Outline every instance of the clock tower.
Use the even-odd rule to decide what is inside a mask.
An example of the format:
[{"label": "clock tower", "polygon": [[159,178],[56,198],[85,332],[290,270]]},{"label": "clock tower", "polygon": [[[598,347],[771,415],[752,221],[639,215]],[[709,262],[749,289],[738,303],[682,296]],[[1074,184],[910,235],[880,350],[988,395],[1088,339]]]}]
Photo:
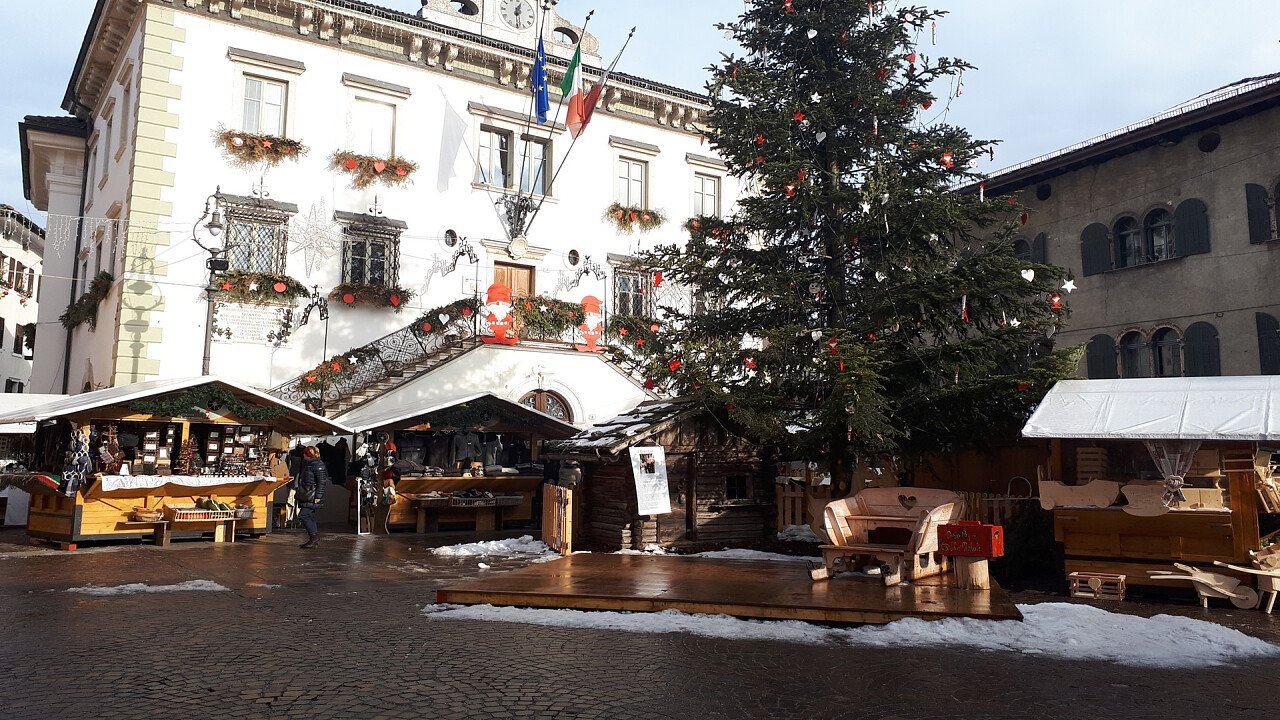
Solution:
[{"label": "clock tower", "polygon": [[598,40],[592,35],[583,33],[582,28],[561,17],[556,11],[557,0],[421,0],[420,17],[444,25],[531,49],[535,48],[540,30],[544,34],[546,53],[566,59],[571,58],[580,37],[585,64],[597,66],[601,65]]}]

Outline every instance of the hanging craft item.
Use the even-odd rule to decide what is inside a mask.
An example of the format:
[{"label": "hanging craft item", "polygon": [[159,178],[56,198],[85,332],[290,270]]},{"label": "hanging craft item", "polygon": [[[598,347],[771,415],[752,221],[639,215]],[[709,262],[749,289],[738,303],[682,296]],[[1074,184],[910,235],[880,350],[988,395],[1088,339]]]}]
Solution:
[{"label": "hanging craft item", "polygon": [[970,321],[970,317],[967,304],[967,289],[962,290],[962,294],[960,312],[961,318],[963,322],[967,323]]},{"label": "hanging craft item", "polygon": [[225,154],[238,164],[247,165],[262,163],[273,166],[287,159],[296,160],[307,152],[307,147],[299,141],[277,136],[249,133],[220,129],[215,134],[215,140],[222,148]]},{"label": "hanging craft item", "polygon": [[666,221],[665,215],[660,210],[629,206],[625,206],[615,202],[608,207],[605,214],[605,218],[614,224],[618,233],[648,232],[662,226]]},{"label": "hanging craft item", "polygon": [[1062,310],[1064,307],[1062,296],[1060,293],[1054,292],[1049,294],[1048,298],[1049,300],[1051,309],[1056,310]]},{"label": "hanging craft item", "polygon": [[482,341],[489,344],[515,345],[519,342],[518,333],[514,327],[514,319],[511,301],[511,289],[500,283],[494,283],[487,290],[486,314],[485,319],[493,335],[482,336]]},{"label": "hanging craft item", "polygon": [[605,348],[598,344],[604,332],[603,322],[602,305],[601,299],[588,295],[583,298],[581,303],[583,319],[578,328],[586,344],[575,344],[575,349],[581,352],[602,352]]},{"label": "hanging craft item", "polygon": [[398,186],[408,181],[417,168],[417,164],[397,155],[389,158],[360,155],[346,151],[335,151],[330,158],[330,166],[334,171],[347,173],[352,176],[351,183],[354,188],[363,189],[377,182],[390,186]]},{"label": "hanging craft item", "polygon": [[329,293],[329,299],[350,307],[358,306],[390,308],[397,312],[414,296],[413,291],[395,286],[344,283],[337,286]]}]

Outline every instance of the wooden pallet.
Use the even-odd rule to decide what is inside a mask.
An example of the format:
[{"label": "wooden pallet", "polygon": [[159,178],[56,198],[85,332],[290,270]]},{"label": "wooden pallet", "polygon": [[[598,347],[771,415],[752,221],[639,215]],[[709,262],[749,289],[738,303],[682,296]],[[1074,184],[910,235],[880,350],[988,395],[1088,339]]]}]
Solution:
[{"label": "wooden pallet", "polygon": [[1124,601],[1126,586],[1126,576],[1118,574],[1083,572],[1076,571],[1068,575],[1070,586],[1070,596],[1090,599]]}]

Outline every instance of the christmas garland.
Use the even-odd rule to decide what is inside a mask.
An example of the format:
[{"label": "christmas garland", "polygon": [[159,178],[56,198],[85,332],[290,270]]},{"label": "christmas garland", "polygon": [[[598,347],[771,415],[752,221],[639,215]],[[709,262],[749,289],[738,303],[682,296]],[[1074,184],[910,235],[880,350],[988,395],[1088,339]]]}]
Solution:
[{"label": "christmas garland", "polygon": [[606,208],[605,219],[613,223],[619,233],[625,233],[629,234],[636,231],[647,232],[662,226],[666,221],[666,217],[660,210],[638,207],[624,206],[616,202]]},{"label": "christmas garland", "polygon": [[308,148],[299,141],[277,136],[249,133],[222,129],[215,134],[216,140],[226,154],[239,164],[248,165],[264,162],[273,166],[286,159],[295,160],[306,153]]},{"label": "christmas garland", "polygon": [[370,346],[362,346],[334,356],[305,374],[299,382],[298,389],[304,391],[322,390],[346,379],[356,371],[356,362],[365,362],[377,359],[379,355],[377,349]]},{"label": "christmas garland", "polygon": [[366,284],[344,283],[337,286],[330,292],[329,299],[350,307],[360,306],[393,308],[398,314],[405,303],[414,297],[413,291],[396,286],[372,285]]},{"label": "christmas garland", "polygon": [[439,335],[446,335],[451,328],[463,328],[471,322],[471,318],[478,312],[480,304],[477,298],[467,297],[449,304],[425,311],[415,320],[411,326],[415,334],[421,337]]},{"label": "christmas garland", "polygon": [[114,278],[110,272],[104,270],[98,273],[91,282],[87,291],[69,305],[59,319],[64,328],[70,330],[88,322],[91,329],[96,329],[98,308],[100,304],[110,293]]},{"label": "christmas garland", "polygon": [[218,293],[221,299],[236,303],[261,305],[285,302],[310,296],[310,291],[300,282],[286,275],[271,273],[259,273],[234,270],[222,274],[218,278]]},{"label": "christmas garland", "polygon": [[561,340],[566,333],[582,324],[585,318],[581,305],[548,297],[534,296],[516,297],[513,306],[513,312],[517,333],[524,339]]},{"label": "christmas garland", "polygon": [[277,406],[259,407],[243,401],[224,388],[206,385],[181,392],[152,399],[131,401],[128,406],[131,412],[165,418],[206,418],[213,404],[220,404],[219,412],[225,410],[239,420],[246,422],[266,421],[280,417],[288,412],[287,408]]},{"label": "christmas garland", "polygon": [[363,189],[377,182],[390,186],[397,186],[405,183],[418,168],[417,164],[399,156],[384,158],[354,154],[348,151],[335,151],[330,158],[330,167],[335,171],[347,173],[353,175],[351,183],[354,188]]}]

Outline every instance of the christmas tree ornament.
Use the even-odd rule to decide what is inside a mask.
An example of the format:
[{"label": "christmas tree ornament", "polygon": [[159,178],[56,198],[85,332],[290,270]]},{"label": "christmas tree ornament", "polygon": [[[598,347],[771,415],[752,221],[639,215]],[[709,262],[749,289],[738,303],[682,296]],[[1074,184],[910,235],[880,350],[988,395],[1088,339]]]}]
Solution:
[{"label": "christmas tree ornament", "polygon": [[786,197],[795,197],[795,186],[791,184],[784,185],[784,193]]},{"label": "christmas tree ornament", "polygon": [[1048,297],[1051,309],[1056,310],[1060,310],[1064,307],[1061,293],[1053,292]]},{"label": "christmas tree ornament", "polygon": [[793,119],[797,122],[803,122],[806,117],[804,113],[800,111],[796,111],[793,115]]},{"label": "christmas tree ornament", "polygon": [[942,154],[939,159],[940,162],[945,168],[950,169],[954,167],[954,154],[948,151]]},{"label": "christmas tree ornament", "polygon": [[978,187],[979,187],[979,202],[985,202],[985,180],[981,180],[983,181],[979,181]]},{"label": "christmas tree ornament", "polygon": [[961,319],[967,324],[970,320],[967,302],[967,290],[963,290],[962,294],[960,311]]},{"label": "christmas tree ornament", "polygon": [[1034,269],[1026,269],[1021,271],[1021,277],[1025,280],[1030,282],[1034,281],[1035,273]]},{"label": "christmas tree ornament", "polygon": [[271,148],[274,144],[272,140],[268,139],[263,139],[260,144],[264,148]]},{"label": "christmas tree ornament", "polygon": [[816,141],[820,144],[826,140],[827,136],[827,132],[818,132],[815,136]]},{"label": "christmas tree ornament", "polygon": [[877,282],[882,282],[887,279],[887,275],[879,271],[874,272],[874,276]]},{"label": "christmas tree ornament", "polygon": [[820,330],[813,330],[810,334],[811,339],[815,342],[819,341],[823,334]]},{"label": "christmas tree ornament", "polygon": [[644,382],[644,388],[650,390],[654,389],[657,385],[653,379],[646,379]]},{"label": "christmas tree ornament", "polygon": [[756,362],[754,357],[747,356],[744,360],[744,364],[747,368],[752,370],[756,369]]},{"label": "christmas tree ornament", "polygon": [[931,39],[932,45],[937,46],[937,25],[936,21],[931,21]]},{"label": "christmas tree ornament", "polygon": [[249,292],[257,292],[259,285],[256,281],[251,281],[248,286]]},{"label": "christmas tree ornament", "polygon": [[804,167],[797,170],[797,180],[800,182],[804,182],[807,177],[807,171]]},{"label": "christmas tree ornament", "polygon": [[761,134],[757,134],[756,139],[756,143],[759,145],[764,145],[766,141],[765,135]]},{"label": "christmas tree ornament", "polygon": [[1024,382],[1020,382],[1017,386],[1018,392],[1027,392],[1032,386],[1028,383]]},{"label": "christmas tree ornament", "polygon": [[649,326],[650,332],[656,333],[658,332],[660,328],[658,324],[654,323]]},{"label": "christmas tree ornament", "polygon": [[283,294],[288,288],[288,285],[283,282],[279,281],[274,283],[272,287],[275,292]]},{"label": "christmas tree ornament", "polygon": [[807,36],[809,39],[813,39],[817,37],[818,33],[817,29],[811,29],[807,32]]},{"label": "christmas tree ornament", "polygon": [[1014,317],[1009,320],[1009,326],[1016,328],[1020,326],[1022,322],[1018,318]]},{"label": "christmas tree ornament", "polygon": [[1019,219],[1020,224],[1024,226],[1029,222],[1029,213],[1025,211],[1020,214]]},{"label": "christmas tree ornament", "polygon": [[1070,279],[1066,280],[1060,288],[1068,293],[1072,293],[1076,288],[1076,285],[1074,279]]},{"label": "christmas tree ornament", "polygon": [[233,145],[238,148],[242,148],[245,144],[245,140],[239,136],[234,136],[231,141]]},{"label": "christmas tree ornament", "polygon": [[682,366],[682,362],[677,359],[672,359],[668,364],[669,370],[672,372],[676,372]]},{"label": "christmas tree ornament", "polygon": [[929,110],[933,103],[932,100],[927,99],[921,103],[921,108],[924,110]]},{"label": "christmas tree ornament", "polygon": [[464,307],[460,310],[463,317],[470,317],[473,313],[472,308],[468,307]]}]

